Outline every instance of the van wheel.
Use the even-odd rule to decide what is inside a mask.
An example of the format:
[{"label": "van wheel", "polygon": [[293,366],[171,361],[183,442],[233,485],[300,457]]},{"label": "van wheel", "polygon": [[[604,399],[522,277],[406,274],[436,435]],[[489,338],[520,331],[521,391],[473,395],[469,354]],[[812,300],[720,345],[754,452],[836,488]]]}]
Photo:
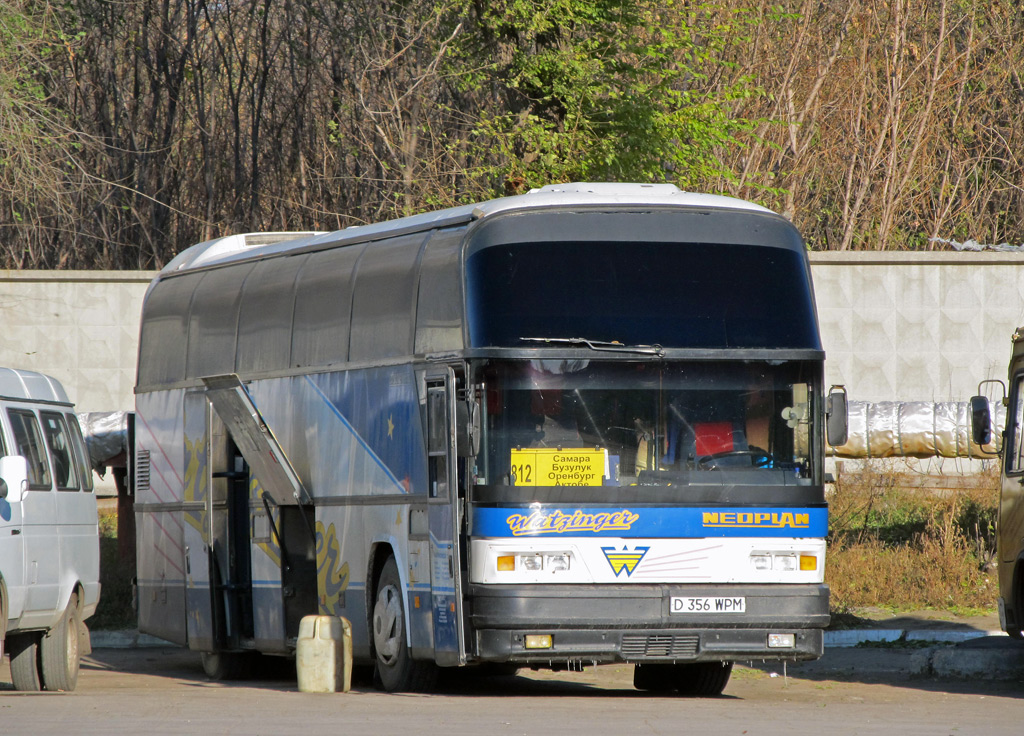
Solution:
[{"label": "van wheel", "polygon": [[397,566],[392,556],[385,564],[377,585],[377,594],[372,616],[372,631],[376,662],[376,673],[383,689],[389,692],[402,691],[423,691],[432,689],[437,680],[437,669],[433,662],[413,661],[410,655],[406,638],[403,596]]},{"label": "van wheel", "polygon": [[37,631],[8,636],[11,674],[15,689],[22,691],[40,691],[42,687],[39,663],[39,648],[40,634]]},{"label": "van wheel", "polygon": [[44,689],[50,691],[73,691],[76,686],[80,663],[80,652],[79,647],[81,627],[80,615],[77,604],[77,596],[73,595],[60,621],[42,638],[40,646],[41,674]]}]

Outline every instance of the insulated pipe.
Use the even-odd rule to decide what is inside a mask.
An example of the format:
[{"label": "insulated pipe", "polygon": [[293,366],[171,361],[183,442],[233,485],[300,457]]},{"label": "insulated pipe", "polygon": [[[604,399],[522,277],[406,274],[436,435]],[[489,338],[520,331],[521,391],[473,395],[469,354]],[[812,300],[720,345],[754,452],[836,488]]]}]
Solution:
[{"label": "insulated pipe", "polygon": [[966,457],[980,459],[993,459],[1001,448],[1003,428],[1005,424],[1006,408],[998,401],[989,401],[992,420],[991,443],[980,447],[972,441],[969,402],[876,402],[850,401],[848,406],[849,432],[847,443],[829,450],[836,457],[844,458],[931,457]]}]

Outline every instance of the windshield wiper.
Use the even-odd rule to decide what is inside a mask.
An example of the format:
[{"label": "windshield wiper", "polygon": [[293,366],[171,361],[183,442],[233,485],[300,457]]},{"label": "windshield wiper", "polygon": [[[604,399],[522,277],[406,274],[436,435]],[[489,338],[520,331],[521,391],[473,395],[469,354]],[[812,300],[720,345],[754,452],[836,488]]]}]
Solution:
[{"label": "windshield wiper", "polygon": [[519,337],[521,341],[574,345],[584,345],[595,351],[620,352],[657,355],[663,355],[664,351],[661,345],[641,345],[629,346],[617,341],[602,341],[576,337],[566,338],[536,337]]}]

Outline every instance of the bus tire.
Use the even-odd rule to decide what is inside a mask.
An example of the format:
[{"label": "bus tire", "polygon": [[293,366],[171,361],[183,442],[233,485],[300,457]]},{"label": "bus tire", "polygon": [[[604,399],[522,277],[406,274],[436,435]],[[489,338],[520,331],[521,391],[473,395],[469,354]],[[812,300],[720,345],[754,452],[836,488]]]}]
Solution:
[{"label": "bus tire", "polygon": [[69,692],[75,690],[80,664],[80,652],[79,647],[81,628],[77,594],[73,594],[59,622],[42,637],[40,644],[41,677],[43,688],[48,691],[62,691]]},{"label": "bus tire", "polygon": [[395,557],[389,557],[382,570],[378,580],[371,624],[375,656],[376,672],[375,681],[379,680],[381,687],[388,692],[405,691],[427,691],[434,687],[437,677],[437,666],[432,662],[415,661],[411,658],[407,642],[403,593]]},{"label": "bus tire", "polygon": [[733,662],[701,662],[691,664],[675,665],[674,681],[675,687],[680,695],[700,697],[712,697],[721,695],[729,681],[733,667]]},{"label": "bus tire", "polygon": [[245,678],[249,675],[252,658],[247,652],[231,652],[220,651],[216,652],[201,652],[201,661],[204,672],[211,681],[240,680]]},{"label": "bus tire", "polygon": [[42,680],[40,676],[39,655],[39,643],[41,636],[39,632],[28,632],[7,637],[10,660],[10,666],[13,684],[16,690],[33,692],[42,690]]},{"label": "bus tire", "polygon": [[633,684],[635,689],[643,691],[658,693],[665,693],[675,690],[675,676],[674,664],[636,664],[634,668]]}]

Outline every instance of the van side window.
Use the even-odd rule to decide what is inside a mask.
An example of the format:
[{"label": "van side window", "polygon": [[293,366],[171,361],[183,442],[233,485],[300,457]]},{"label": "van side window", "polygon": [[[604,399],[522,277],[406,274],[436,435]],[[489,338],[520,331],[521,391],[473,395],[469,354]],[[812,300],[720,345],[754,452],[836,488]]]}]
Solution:
[{"label": "van side window", "polygon": [[94,488],[89,453],[77,418],[73,414],[68,414],[67,418],[78,467],[82,480],[82,486],[84,491],[89,492],[93,492]]},{"label": "van side window", "polygon": [[72,449],[70,438],[65,421],[61,414],[50,412],[40,412],[43,428],[50,454],[55,481],[58,490],[79,490],[78,475]]},{"label": "van side window", "polygon": [[47,490],[51,487],[49,467],[46,457],[46,453],[38,423],[33,412],[28,410],[9,409],[8,414],[14,438],[17,454],[25,457],[28,465],[29,485],[29,490]]}]

